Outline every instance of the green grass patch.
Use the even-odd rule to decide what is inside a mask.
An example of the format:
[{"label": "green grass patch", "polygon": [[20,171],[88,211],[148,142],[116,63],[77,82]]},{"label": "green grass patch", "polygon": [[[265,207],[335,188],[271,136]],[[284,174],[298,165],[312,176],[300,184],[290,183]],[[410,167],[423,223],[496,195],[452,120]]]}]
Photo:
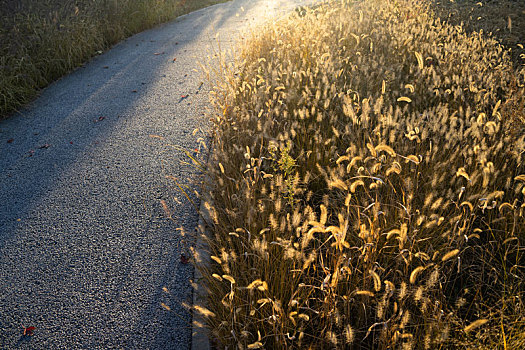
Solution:
[{"label": "green grass patch", "polygon": [[88,0],[71,1],[53,0],[2,0],[0,7],[0,118],[5,117],[33,99],[41,88],[82,64],[91,57],[129,36],[200,8],[223,2],[224,0]]},{"label": "green grass patch", "polygon": [[214,94],[215,147],[208,172],[207,207],[212,219],[208,242],[212,258],[210,267],[201,267],[209,290],[208,310],[203,310],[217,348],[320,349],[339,348],[372,349],[414,349],[457,348],[516,349],[525,346],[525,130],[523,120],[525,69],[514,67],[509,52],[494,39],[438,19],[429,1],[401,0],[367,0],[358,2],[333,1],[312,11],[303,11],[257,32],[238,54],[237,63],[221,68]]}]

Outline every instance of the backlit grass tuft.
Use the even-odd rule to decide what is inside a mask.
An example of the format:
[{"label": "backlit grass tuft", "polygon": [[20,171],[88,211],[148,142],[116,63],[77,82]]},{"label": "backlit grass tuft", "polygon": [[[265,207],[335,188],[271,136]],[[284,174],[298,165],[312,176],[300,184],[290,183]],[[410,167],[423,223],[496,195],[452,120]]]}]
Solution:
[{"label": "backlit grass tuft", "polygon": [[209,197],[205,205],[212,217],[209,239],[211,266],[202,270],[209,290],[208,324],[218,348],[316,349],[341,348],[370,349],[498,348],[517,349],[525,345],[525,251],[525,129],[519,120],[523,115],[525,69],[514,70],[508,52],[493,39],[438,19],[427,1],[401,0],[368,0],[356,2],[332,1],[313,10],[303,10],[254,34],[248,45],[242,48],[235,65],[222,68],[214,94],[215,148],[209,168]]}]

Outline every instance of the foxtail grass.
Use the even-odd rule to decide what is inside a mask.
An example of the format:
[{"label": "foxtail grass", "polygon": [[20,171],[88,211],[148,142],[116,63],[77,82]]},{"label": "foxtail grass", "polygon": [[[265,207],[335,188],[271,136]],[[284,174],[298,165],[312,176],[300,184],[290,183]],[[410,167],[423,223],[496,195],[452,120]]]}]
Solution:
[{"label": "foxtail grass", "polygon": [[427,1],[402,0],[331,1],[312,10],[304,9],[255,33],[247,44],[239,49],[236,62],[221,69],[214,95],[215,146],[209,166],[205,207],[211,216],[208,239],[212,265],[201,267],[209,291],[208,326],[218,348],[319,349],[339,348],[351,349],[520,348],[524,344],[525,310],[525,129],[516,116],[523,116],[525,69],[515,68],[508,50],[495,39],[442,20]]}]

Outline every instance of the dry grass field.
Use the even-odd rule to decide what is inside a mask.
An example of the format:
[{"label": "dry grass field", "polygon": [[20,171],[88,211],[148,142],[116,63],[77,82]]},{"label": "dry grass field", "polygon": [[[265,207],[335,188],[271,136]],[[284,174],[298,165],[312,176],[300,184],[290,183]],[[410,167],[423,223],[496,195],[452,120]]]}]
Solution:
[{"label": "dry grass field", "polygon": [[[211,215],[208,242],[212,259],[210,267],[202,267],[210,297],[207,308],[195,310],[206,315],[217,348],[240,349],[518,349],[525,348],[525,152],[524,101],[525,68],[519,64],[520,57],[499,42],[516,44],[510,35],[480,33],[476,21],[457,23],[458,15],[448,16],[459,8],[424,0],[336,0],[311,10],[299,9],[293,16],[259,30],[237,54],[237,61],[215,72],[214,106],[215,142],[204,195],[206,209]],[[494,6],[487,1],[480,8]]]},{"label": "dry grass field", "polygon": [[511,50],[510,54],[516,67],[525,64],[525,2],[516,0],[488,0],[483,1],[465,0],[452,1],[448,0],[434,0],[434,4],[433,9],[439,17],[447,20],[450,24],[457,25],[462,23],[467,31],[483,31],[484,35],[491,35],[502,43],[506,48]]}]

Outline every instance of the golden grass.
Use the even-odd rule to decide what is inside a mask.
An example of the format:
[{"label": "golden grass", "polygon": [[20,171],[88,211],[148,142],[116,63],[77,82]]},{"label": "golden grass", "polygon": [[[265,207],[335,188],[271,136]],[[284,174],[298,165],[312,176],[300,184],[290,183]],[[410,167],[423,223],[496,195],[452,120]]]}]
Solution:
[{"label": "golden grass", "polygon": [[525,3],[521,1],[507,0],[461,0],[455,1],[433,0],[433,8],[439,17],[446,18],[449,23],[457,25],[463,22],[464,28],[468,31],[482,31],[487,35],[492,36],[503,44],[509,49],[514,65],[517,67],[525,64]]},{"label": "golden grass", "polygon": [[209,326],[218,348],[318,349],[331,348],[382,349],[486,348],[515,348],[523,345],[525,282],[525,128],[510,131],[511,116],[505,106],[510,102],[523,105],[525,69],[515,70],[508,52],[496,40],[437,19],[428,1],[404,0],[368,0],[357,2],[338,0],[291,16],[254,34],[248,45],[241,48],[236,64],[222,67],[214,94],[215,149],[210,164],[205,206],[211,215],[209,242],[212,266],[202,268],[209,292]]},{"label": "golden grass", "polygon": [[[518,70],[525,66],[525,2],[509,0],[484,0],[480,1],[474,0],[447,1],[439,0],[433,0],[432,8],[440,18],[446,18],[447,22],[453,25],[462,25],[467,32],[479,32],[491,37],[498,41],[508,49],[514,68]],[[508,122],[506,126],[506,131],[514,134],[525,126],[525,106],[523,102],[523,90],[518,87],[516,81],[512,80],[511,92],[515,96],[508,99],[502,108],[508,117]]]}]

